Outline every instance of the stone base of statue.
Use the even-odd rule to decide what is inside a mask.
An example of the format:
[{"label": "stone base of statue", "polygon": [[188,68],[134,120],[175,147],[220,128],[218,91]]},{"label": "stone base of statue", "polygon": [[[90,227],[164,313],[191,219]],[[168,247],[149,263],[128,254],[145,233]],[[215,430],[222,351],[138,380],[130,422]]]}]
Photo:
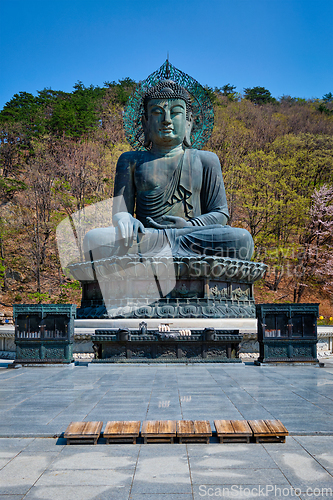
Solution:
[{"label": "stone base of statue", "polygon": [[71,274],[82,283],[83,293],[81,306],[77,311],[77,319],[130,318],[154,318],[164,320],[170,318],[255,318],[255,303],[253,293],[253,283],[262,277],[266,269],[265,264],[223,257],[193,256],[181,259],[164,257],[160,258],[155,257],[145,258],[138,255],[129,255],[122,257],[113,257],[93,262],[76,263],[70,266]]}]

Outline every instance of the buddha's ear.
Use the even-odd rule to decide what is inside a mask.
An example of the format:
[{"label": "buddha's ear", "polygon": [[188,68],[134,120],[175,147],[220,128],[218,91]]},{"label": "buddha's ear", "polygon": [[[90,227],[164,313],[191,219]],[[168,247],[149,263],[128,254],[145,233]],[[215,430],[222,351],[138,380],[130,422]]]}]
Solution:
[{"label": "buddha's ear", "polygon": [[186,124],[185,137],[183,142],[186,147],[191,147],[191,142],[190,138],[193,124],[193,116],[191,112],[189,115],[189,117],[186,121]]},{"label": "buddha's ear", "polygon": [[149,135],[149,131],[148,122],[144,114],[142,117],[142,123],[144,134],[144,147],[149,148],[151,141]]}]

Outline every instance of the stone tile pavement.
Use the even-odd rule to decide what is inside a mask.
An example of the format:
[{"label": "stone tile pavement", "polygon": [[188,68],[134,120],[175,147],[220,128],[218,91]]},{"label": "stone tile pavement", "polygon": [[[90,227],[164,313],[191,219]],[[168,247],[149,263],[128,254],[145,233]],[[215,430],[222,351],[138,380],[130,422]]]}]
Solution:
[{"label": "stone tile pavement", "polygon": [[[252,365],[145,365],[82,367],[32,367],[15,370],[0,369],[0,500],[34,499],[109,500],[183,500],[207,498],[333,498],[333,366],[329,362],[326,368],[303,366],[256,367]],[[167,444],[105,445],[101,439],[96,446],[67,446],[60,436],[71,420],[142,420],[147,419],[208,419],[212,424],[215,418],[235,419],[278,418],[285,424],[291,434],[285,443],[261,444],[218,444],[213,438],[211,444]]]}]

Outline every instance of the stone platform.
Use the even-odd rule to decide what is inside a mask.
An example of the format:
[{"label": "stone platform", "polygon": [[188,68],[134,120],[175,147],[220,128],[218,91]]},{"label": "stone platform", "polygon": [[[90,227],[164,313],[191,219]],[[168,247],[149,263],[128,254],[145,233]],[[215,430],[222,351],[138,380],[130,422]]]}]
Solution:
[{"label": "stone platform", "polygon": [[255,305],[253,291],[253,283],[262,277],[267,267],[265,264],[222,257],[196,256],[182,258],[153,256],[149,258],[135,255],[120,257],[114,257],[97,261],[72,264],[69,268],[73,277],[81,282],[83,290],[81,306],[77,311],[77,318],[158,318],[162,319],[173,318],[255,318]]},{"label": "stone platform", "polygon": [[[256,367],[252,365],[209,365],[102,365],[30,368],[11,370],[0,369],[1,390],[0,449],[1,456],[0,493],[4,500],[70,499],[91,500],[199,500],[203,498],[257,498],[260,484],[262,499],[293,498],[299,499],[332,498],[323,488],[333,488],[333,365],[324,369],[311,366],[284,366]],[[285,443],[248,444],[244,443],[220,444],[214,436],[208,444],[136,444],[107,445],[101,438],[97,445],[66,446],[66,439],[52,437],[61,435],[72,420],[103,421],[103,430],[108,420],[209,420],[213,429],[215,419],[280,419],[290,432]]]}]

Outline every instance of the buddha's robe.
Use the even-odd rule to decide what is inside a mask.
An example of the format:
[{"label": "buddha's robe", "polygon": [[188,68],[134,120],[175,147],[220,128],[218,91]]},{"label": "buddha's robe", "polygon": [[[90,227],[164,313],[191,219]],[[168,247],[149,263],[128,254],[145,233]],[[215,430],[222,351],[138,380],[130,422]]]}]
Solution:
[{"label": "buddha's robe", "polygon": [[[136,217],[147,227],[146,217],[150,217],[159,223],[163,215],[175,215],[191,221],[192,225],[203,226],[215,224],[222,224],[229,216],[221,168],[216,154],[191,149],[187,149],[181,157],[167,185],[161,186],[158,178],[151,179],[145,168],[145,157],[148,153],[143,153],[142,157],[138,156],[135,165],[129,165],[123,169],[118,170],[115,183],[115,196],[123,194],[125,202],[133,215],[130,199],[134,200],[133,193],[129,191],[131,184],[136,190]],[[132,183],[126,181],[130,175],[133,179]],[[123,190],[123,186],[129,186],[128,190]]]},{"label": "buddha's robe", "polygon": [[[176,159],[175,168],[165,176],[159,166],[158,159],[153,160],[150,152],[136,152],[126,153],[121,156],[117,165],[114,194],[113,214],[120,212],[127,212],[134,216],[147,228],[145,234],[140,236],[140,243],[134,242],[131,248],[125,247],[114,228],[103,228],[90,231],[86,236],[84,244],[85,255],[88,256],[90,249],[94,260],[127,253],[150,254],[168,252],[178,257],[199,254],[226,256],[249,260],[253,252],[253,241],[251,235],[244,229],[235,228],[225,225],[229,216],[223,179],[220,164],[216,155],[210,152],[187,149]],[[163,224],[162,216],[178,216],[192,224],[181,229],[160,229],[148,228],[147,217],[151,217],[156,222]]]}]

